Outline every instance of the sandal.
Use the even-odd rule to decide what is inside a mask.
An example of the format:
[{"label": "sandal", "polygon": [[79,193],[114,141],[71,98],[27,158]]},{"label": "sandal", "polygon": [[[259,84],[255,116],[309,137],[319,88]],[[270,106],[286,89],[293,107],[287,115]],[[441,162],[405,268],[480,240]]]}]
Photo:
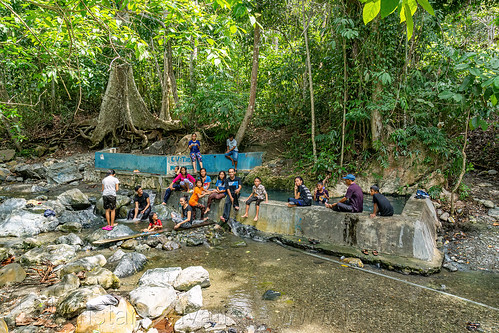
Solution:
[{"label": "sandal", "polygon": [[369,251],[366,249],[365,249],[361,251],[364,255],[369,255]]},{"label": "sandal", "polygon": [[372,253],[374,256],[378,256],[379,255],[378,251],[374,250],[373,249]]}]

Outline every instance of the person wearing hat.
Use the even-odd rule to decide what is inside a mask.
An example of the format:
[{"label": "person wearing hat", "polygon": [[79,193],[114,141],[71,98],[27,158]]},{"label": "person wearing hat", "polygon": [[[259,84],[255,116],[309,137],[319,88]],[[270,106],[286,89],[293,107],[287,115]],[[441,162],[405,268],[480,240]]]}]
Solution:
[{"label": "person wearing hat", "polygon": [[376,215],[385,216],[393,216],[394,212],[393,208],[388,199],[383,195],[379,193],[379,187],[375,185],[374,185],[370,187],[370,195],[373,196],[373,213],[370,214],[370,217],[375,217]]},{"label": "person wearing hat", "polygon": [[108,226],[103,227],[104,230],[112,230],[114,226],[115,217],[116,201],[116,197],[119,186],[119,180],[116,178],[114,170],[110,169],[107,173],[107,177],[102,180],[102,186],[103,206],[106,211],[105,213]]},{"label": "person wearing hat", "polygon": [[352,174],[348,174],[347,176],[343,177],[345,183],[348,187],[347,191],[345,195],[342,199],[335,203],[331,204],[326,204],[326,208],[327,207],[339,212],[346,212],[359,213],[363,211],[363,194],[362,190],[359,185],[354,182],[356,177]]}]

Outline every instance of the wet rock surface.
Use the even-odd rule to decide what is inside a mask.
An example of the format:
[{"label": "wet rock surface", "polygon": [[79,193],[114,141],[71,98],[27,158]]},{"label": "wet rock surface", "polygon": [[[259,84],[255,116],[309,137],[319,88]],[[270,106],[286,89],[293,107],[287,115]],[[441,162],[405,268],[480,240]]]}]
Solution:
[{"label": "wet rock surface", "polygon": [[133,252],[131,253],[127,253],[122,256],[119,260],[118,264],[114,270],[115,275],[120,278],[130,276],[135,274],[140,271],[144,269],[147,259],[145,255],[137,252]]}]

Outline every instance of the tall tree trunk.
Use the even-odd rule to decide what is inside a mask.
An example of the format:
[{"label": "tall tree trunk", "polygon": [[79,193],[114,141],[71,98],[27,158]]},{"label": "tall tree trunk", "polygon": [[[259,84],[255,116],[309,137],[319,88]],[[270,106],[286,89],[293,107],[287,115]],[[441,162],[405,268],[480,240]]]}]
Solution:
[{"label": "tall tree trunk", "polygon": [[178,90],[175,75],[173,69],[173,55],[171,43],[171,39],[169,39],[167,45],[167,51],[168,69],[168,73],[170,80],[170,82],[173,98],[175,104],[172,109],[179,103]]},{"label": "tall tree trunk", "polygon": [[240,126],[236,135],[236,140],[240,145],[244,137],[245,132],[253,114],[255,106],[256,99],[257,85],[257,81],[259,62],[259,55],[260,33],[260,29],[259,22],[257,21],[254,28],[254,36],[253,57],[252,66],[251,81],[249,102],[248,107],[243,120]]},{"label": "tall tree trunk", "polygon": [[195,62],[197,58],[197,43],[195,37],[192,42],[192,50],[189,59],[189,78],[191,94],[195,94],[197,86],[196,82],[195,73]]},{"label": "tall tree trunk", "polygon": [[[382,118],[379,109],[376,107],[372,109],[371,116],[371,146],[375,148],[375,142],[381,140],[382,124]],[[382,89],[382,84],[378,81],[375,85],[372,100],[373,100],[373,104],[377,104],[379,100]]]},{"label": "tall tree trunk", "polygon": [[343,38],[343,51],[344,73],[344,90],[343,107],[342,130],[342,140],[341,147],[340,164],[340,168],[343,167],[344,158],[345,138],[346,113],[346,106],[348,98],[348,82],[347,67],[346,44],[346,40],[347,39]]},{"label": "tall tree trunk", "polygon": [[307,62],[308,73],[309,89],[310,93],[311,113],[311,134],[312,146],[313,150],[314,164],[317,164],[317,155],[315,137],[315,117],[314,98],[313,83],[312,78],[311,65],[309,48],[308,41],[308,23],[305,19],[305,8],[303,8],[304,12],[304,34],[306,50]]},{"label": "tall tree trunk", "polygon": [[163,61],[163,68],[162,91],[162,101],[161,105],[160,118],[166,121],[170,121],[172,120],[170,111],[171,107],[170,100],[170,94],[171,88],[169,72],[169,67],[168,52],[168,48],[165,48],[164,52]]}]

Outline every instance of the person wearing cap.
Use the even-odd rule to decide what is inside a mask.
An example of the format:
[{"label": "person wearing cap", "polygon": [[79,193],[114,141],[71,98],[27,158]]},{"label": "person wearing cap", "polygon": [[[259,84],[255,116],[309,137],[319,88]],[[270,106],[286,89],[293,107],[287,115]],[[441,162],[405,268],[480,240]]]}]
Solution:
[{"label": "person wearing cap", "polygon": [[346,212],[359,213],[363,211],[363,194],[362,190],[359,185],[354,182],[356,177],[352,174],[348,174],[347,176],[343,177],[345,183],[348,187],[347,191],[345,195],[342,199],[335,203],[331,204],[326,204],[326,208],[327,207],[339,212]]},{"label": "person wearing cap", "polygon": [[393,216],[394,212],[393,208],[388,199],[383,195],[379,193],[379,187],[375,185],[374,185],[370,187],[370,195],[373,196],[373,213],[370,214],[370,217],[375,217],[376,215],[383,216]]},{"label": "person wearing cap", "polygon": [[107,225],[104,230],[111,230],[114,226],[115,216],[116,202],[116,198],[117,192],[119,188],[119,181],[115,175],[115,171],[111,169],[107,171],[107,176],[102,181],[102,186],[103,206],[106,211],[105,213],[107,222]]}]

